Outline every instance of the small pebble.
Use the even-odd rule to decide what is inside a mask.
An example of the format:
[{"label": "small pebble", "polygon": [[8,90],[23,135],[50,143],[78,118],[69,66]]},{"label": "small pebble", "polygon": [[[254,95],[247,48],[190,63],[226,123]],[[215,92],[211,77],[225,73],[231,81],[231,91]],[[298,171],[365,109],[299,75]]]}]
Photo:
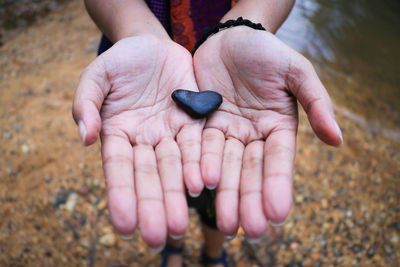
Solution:
[{"label": "small pebble", "polygon": [[91,191],[90,190],[86,185],[84,185],[78,189],[78,192],[81,196],[86,197],[90,194]]},{"label": "small pebble", "polygon": [[74,192],[71,190],[63,191],[65,190],[58,190],[57,194],[51,202],[54,207],[58,207],[66,203],[67,200],[70,194]]},{"label": "small pebble", "polygon": [[4,135],[4,137],[6,140],[10,140],[13,136],[12,133],[8,132],[7,131]]},{"label": "small pebble", "polygon": [[206,117],[218,109],[222,102],[222,96],[216,92],[210,91],[197,92],[186,90],[181,89],[177,89],[171,95],[176,104],[181,108],[188,114],[194,118],[202,118]]},{"label": "small pebble", "polygon": [[14,128],[15,132],[19,133],[20,132],[22,128],[22,124],[18,124],[14,126]]},{"label": "small pebble", "polygon": [[21,147],[22,152],[24,153],[28,153],[29,151],[29,146],[25,144],[24,143]]},{"label": "small pebble", "polygon": [[372,258],[375,254],[375,250],[373,248],[369,248],[367,251],[367,256],[368,258]]},{"label": "small pebble", "polygon": [[69,211],[73,211],[75,207],[76,203],[77,205],[78,195],[75,193],[71,193],[68,197],[68,198],[65,205],[65,209]]},{"label": "small pebble", "polygon": [[101,200],[97,206],[98,210],[102,210],[106,208],[107,206],[107,201],[103,199],[104,200]]},{"label": "small pebble", "polygon": [[91,247],[91,243],[89,239],[89,238],[86,237],[84,238],[80,241],[81,246],[84,248],[89,249]]},{"label": "small pebble", "polygon": [[108,247],[114,246],[116,242],[116,237],[113,233],[110,233],[106,234],[100,237],[99,242],[101,244]]},{"label": "small pebble", "polygon": [[393,251],[393,249],[391,245],[387,244],[385,244],[383,248],[384,248],[384,250],[387,254],[391,254]]},{"label": "small pebble", "polygon": [[343,256],[343,255],[342,251],[336,248],[333,250],[333,253],[335,257],[339,257]]},{"label": "small pebble", "polygon": [[45,176],[44,181],[45,183],[49,183],[53,180],[53,176],[51,175],[46,177]]},{"label": "small pebble", "polygon": [[397,235],[392,235],[390,239],[391,242],[395,244],[397,244],[399,240],[398,239]]},{"label": "small pebble", "polygon": [[298,203],[302,203],[304,199],[304,197],[303,196],[299,194],[300,195],[296,195],[295,197],[295,201]]},{"label": "small pebble", "polygon": [[353,252],[357,254],[358,253],[362,252],[363,247],[361,245],[357,244],[356,244],[352,246],[351,249]]},{"label": "small pebble", "polygon": [[321,204],[322,208],[327,209],[328,207],[328,203],[327,198],[326,200],[325,198],[321,200]]}]

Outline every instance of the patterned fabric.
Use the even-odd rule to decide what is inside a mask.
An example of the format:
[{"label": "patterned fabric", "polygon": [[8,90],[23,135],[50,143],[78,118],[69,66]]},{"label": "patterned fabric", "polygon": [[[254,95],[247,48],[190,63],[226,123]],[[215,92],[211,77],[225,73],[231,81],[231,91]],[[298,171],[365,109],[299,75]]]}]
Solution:
[{"label": "patterned fabric", "polygon": [[173,40],[187,48],[190,52],[192,50],[197,39],[199,39],[205,29],[212,27],[219,22],[223,15],[227,13],[236,1],[237,0],[169,0],[145,0],[149,7],[159,20],[171,36]]},{"label": "patterned fabric", "polygon": [[190,48],[193,47],[196,41],[194,34],[194,22],[190,15],[192,14],[191,7],[191,1],[179,0],[171,0],[171,7],[170,12],[171,18],[171,22],[173,37],[174,41],[186,47],[190,52]]},{"label": "patterned fabric", "polygon": [[[171,0],[171,21],[174,40],[184,46],[190,51],[192,50],[197,39],[199,39],[204,31],[218,23],[223,16],[231,9],[231,0],[224,0],[220,1],[210,0]],[[175,31],[176,27],[182,28],[182,24],[185,26],[185,30]],[[172,3],[178,4],[175,7]],[[182,6],[186,6],[186,8],[181,8]]]}]

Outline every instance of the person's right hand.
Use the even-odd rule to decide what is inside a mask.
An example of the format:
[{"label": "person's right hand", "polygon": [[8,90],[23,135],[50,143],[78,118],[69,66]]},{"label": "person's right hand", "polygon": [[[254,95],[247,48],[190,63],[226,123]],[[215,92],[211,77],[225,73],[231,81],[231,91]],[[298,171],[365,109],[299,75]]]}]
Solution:
[{"label": "person's right hand", "polygon": [[183,180],[191,194],[199,194],[203,188],[199,165],[201,145],[201,134],[205,120],[193,120],[170,100],[172,91],[178,88],[198,91],[194,76],[191,55],[186,49],[170,40],[161,40],[149,35],[123,39],[93,61],[82,74],[74,99],[73,108],[73,116],[79,127],[81,136],[85,145],[93,144],[101,131],[103,167],[107,185],[108,197],[108,204],[113,224],[122,235],[131,235],[138,224],[143,238],[150,247],[155,248],[163,246],[168,232],[172,235],[183,235],[188,225],[188,213]]}]

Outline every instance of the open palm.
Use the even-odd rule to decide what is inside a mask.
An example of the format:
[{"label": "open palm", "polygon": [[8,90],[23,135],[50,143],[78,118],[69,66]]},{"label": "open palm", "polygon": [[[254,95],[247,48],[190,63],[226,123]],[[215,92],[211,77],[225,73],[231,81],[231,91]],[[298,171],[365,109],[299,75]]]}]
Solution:
[{"label": "open palm", "polygon": [[85,144],[89,145],[93,143],[101,132],[103,166],[107,184],[109,207],[113,224],[121,234],[128,235],[132,233],[138,223],[143,238],[153,248],[163,246],[168,231],[173,235],[182,235],[188,225],[188,214],[183,179],[189,190],[194,194],[200,193],[203,187],[199,166],[201,134],[205,120],[194,120],[176,107],[170,96],[173,90],[180,88],[198,91],[193,72],[191,55],[182,47],[169,40],[161,40],[148,36],[124,38],[95,60],[83,73],[74,100],[73,115],[80,128]]},{"label": "open palm", "polygon": [[264,31],[254,30],[243,26],[224,30],[209,38],[196,52],[194,58],[195,77],[200,91],[215,90],[223,96],[224,101],[219,110],[208,119],[203,132],[202,145],[201,170],[205,185],[211,188],[218,184],[216,204],[217,214],[217,223],[220,230],[230,235],[235,233],[240,222],[248,237],[259,237],[266,229],[268,220],[275,223],[283,222],[290,210],[292,197],[292,174],[295,155],[296,137],[298,121],[297,100],[302,104],[317,135],[328,144],[339,145],[342,141],[334,117],[331,101],[310,63],[303,57],[280,41],[273,35]]}]

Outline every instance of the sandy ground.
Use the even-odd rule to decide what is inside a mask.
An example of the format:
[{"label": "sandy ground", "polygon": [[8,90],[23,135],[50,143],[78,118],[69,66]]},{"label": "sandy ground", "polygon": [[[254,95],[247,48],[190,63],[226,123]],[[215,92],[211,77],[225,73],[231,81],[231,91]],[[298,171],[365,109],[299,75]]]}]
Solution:
[{"label": "sandy ground", "polygon": [[[107,210],[104,181],[101,166],[99,142],[88,148],[82,146],[70,111],[74,91],[81,71],[94,59],[99,37],[98,31],[85,12],[82,1],[71,1],[64,10],[54,12],[23,31],[0,47],[0,266],[158,266],[159,257],[150,253],[138,234],[131,241],[124,241],[113,231]],[[281,228],[273,229],[257,244],[249,244],[240,230],[237,237],[226,244],[231,259],[241,266],[400,266],[400,207],[399,203],[400,187],[400,145],[397,132],[378,128],[368,123],[368,118],[363,118],[338,105],[337,116],[344,133],[345,145],[338,149],[325,146],[314,135],[302,112],[298,138],[298,145],[294,183],[294,206],[286,223]],[[192,213],[190,227],[188,231],[184,256],[188,266],[198,266],[197,260],[201,251],[202,243],[197,217]]]}]

